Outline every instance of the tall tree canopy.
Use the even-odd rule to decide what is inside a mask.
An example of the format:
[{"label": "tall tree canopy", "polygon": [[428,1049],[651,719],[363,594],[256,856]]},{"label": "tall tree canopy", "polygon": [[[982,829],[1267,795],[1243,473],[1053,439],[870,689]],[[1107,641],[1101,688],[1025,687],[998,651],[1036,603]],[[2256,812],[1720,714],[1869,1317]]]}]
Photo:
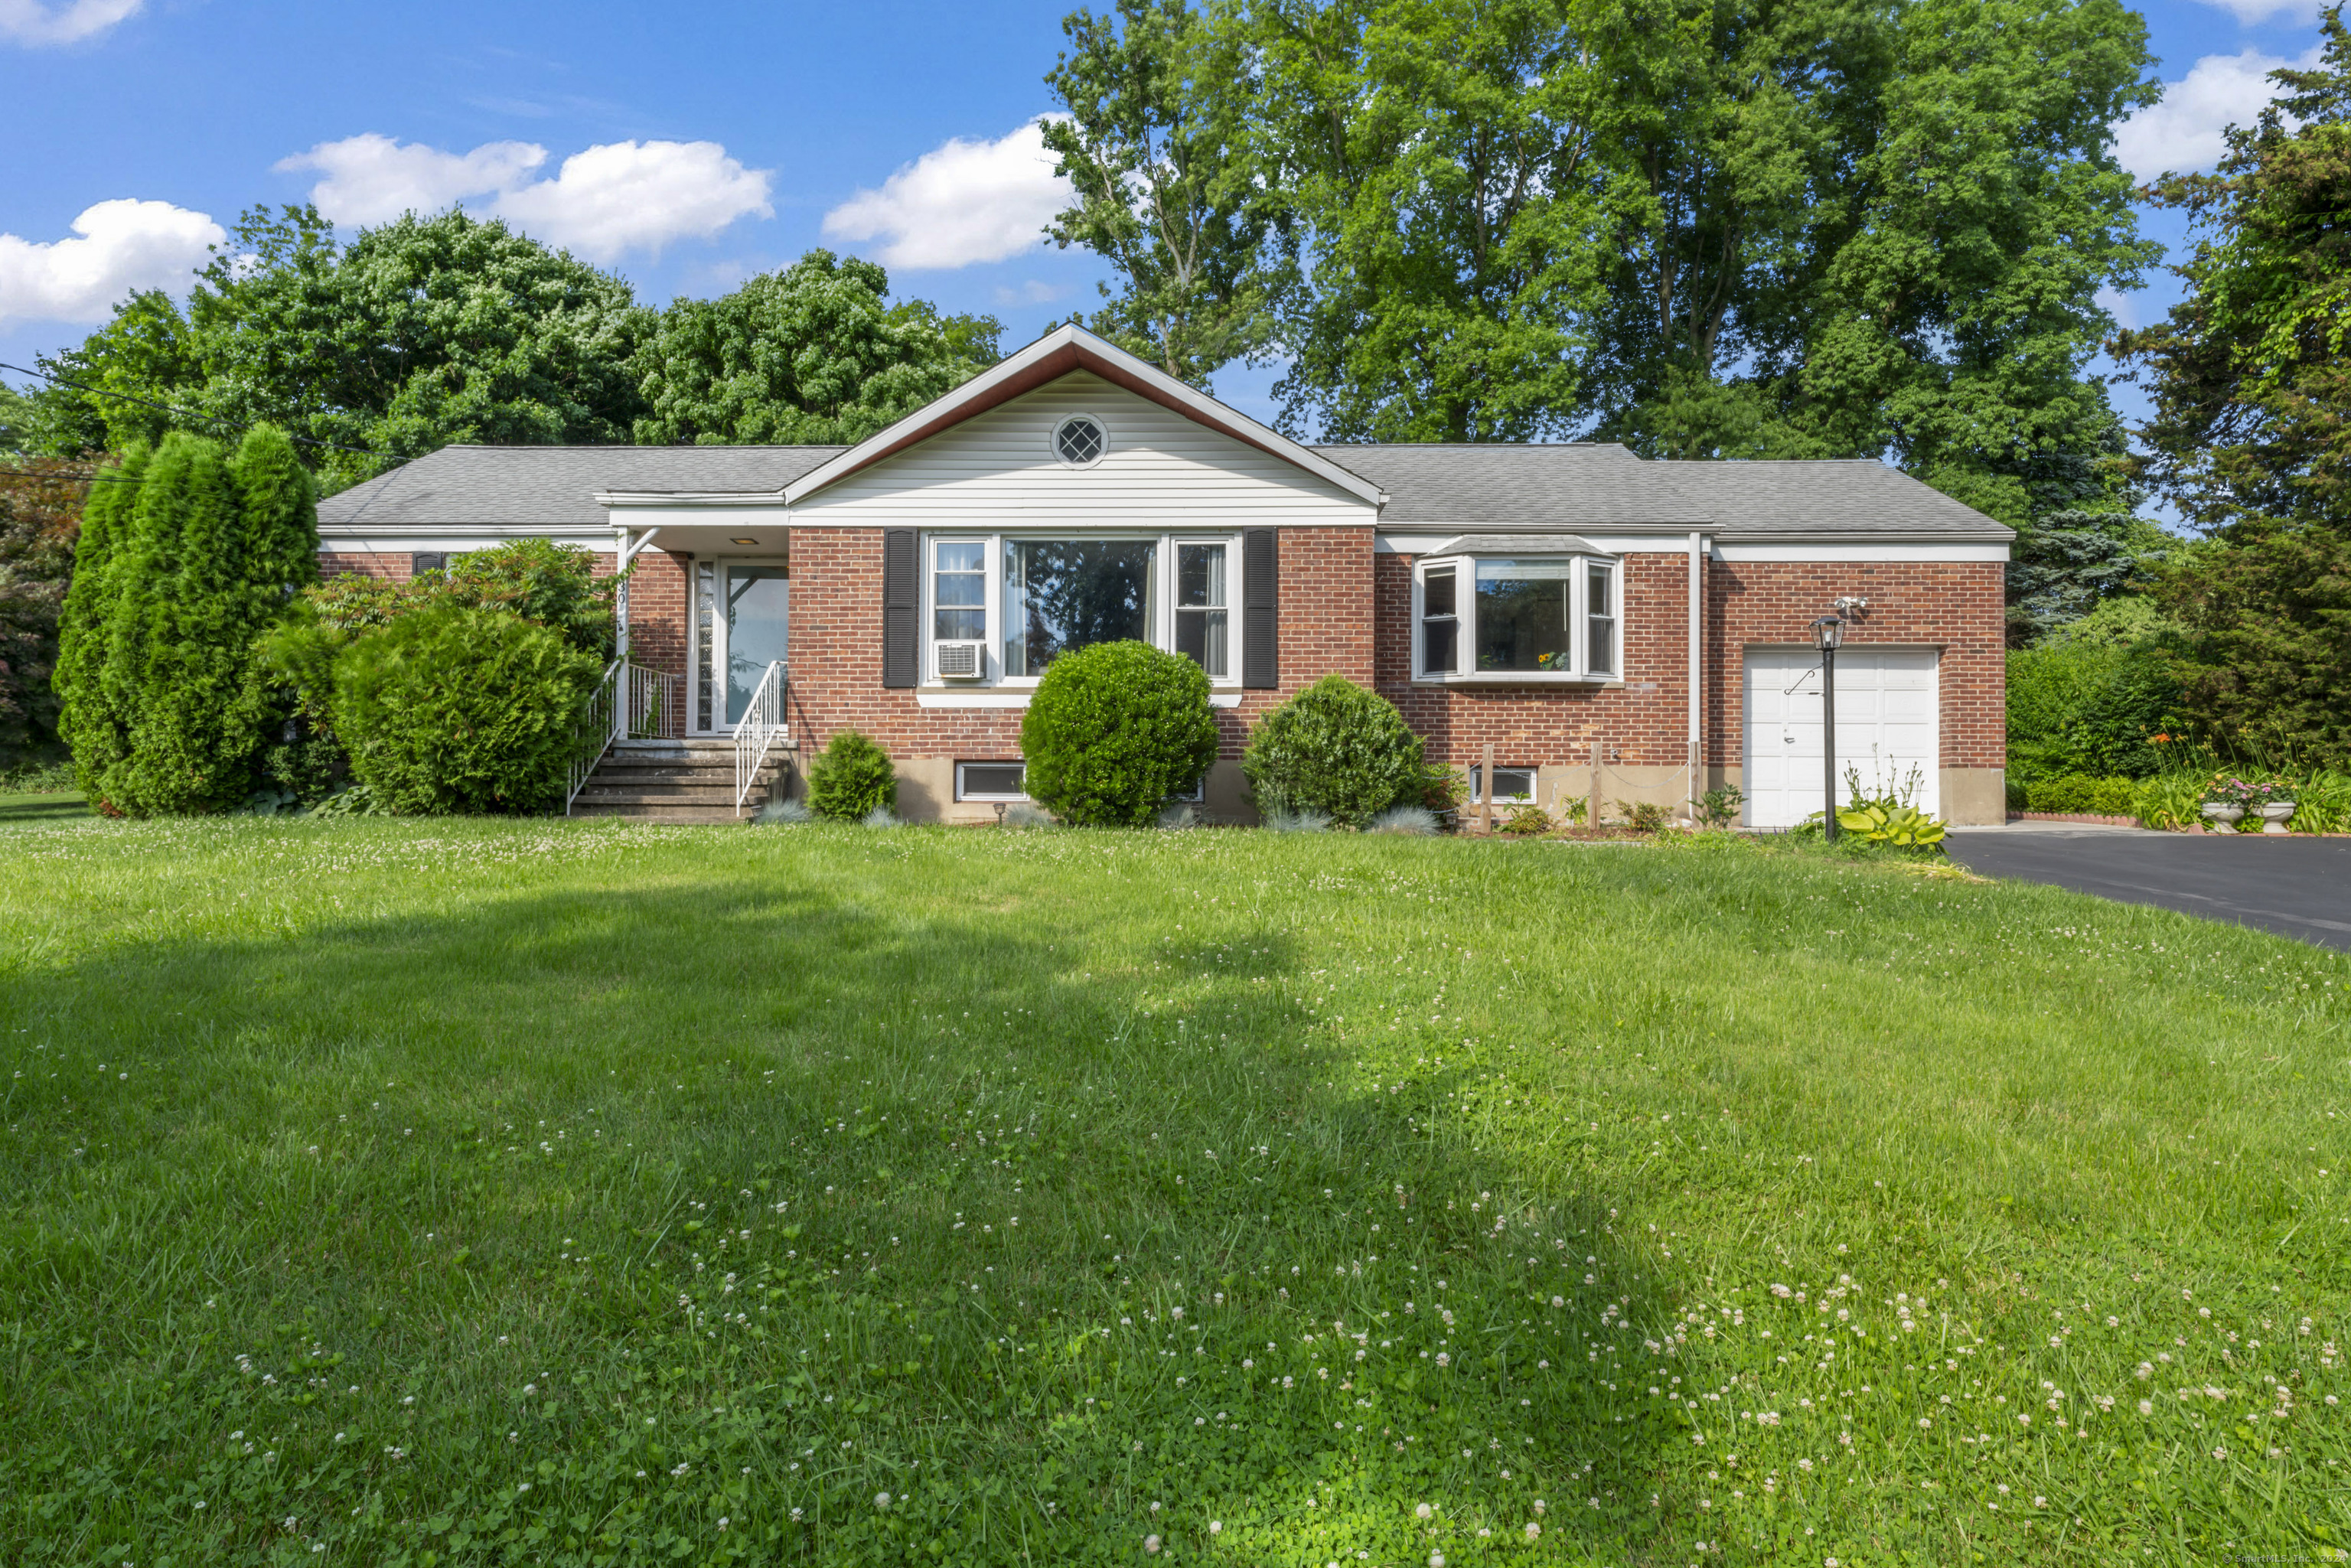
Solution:
[{"label": "tall tree canopy", "polygon": [[[1165,267],[1131,259],[1164,168],[1178,191],[1216,191],[1255,221],[1207,227],[1197,252],[1218,277],[1281,281],[1272,347],[1292,361],[1280,390],[1287,423],[1342,438],[1508,440],[1583,432],[1624,439],[1656,455],[1883,455],[2012,522],[2088,505],[2119,511],[2116,421],[2086,364],[2113,324],[2095,301],[2101,287],[2131,285],[2154,254],[2135,231],[2129,182],[2111,154],[2114,126],[2155,94],[2140,18],[2114,0],[1126,0],[1115,19],[1078,13],[1064,25],[1079,48],[1049,78],[1071,116],[1051,133],[1081,198],[1056,228],[1110,258],[1123,291],[1105,319],[1147,320],[1165,297]],[[1213,369],[1215,341],[1205,340],[1184,374]],[[1083,170],[1145,171],[1121,183]],[[1180,69],[1186,50],[1219,68]]]},{"label": "tall tree canopy", "polygon": [[[231,432],[266,420],[311,442],[408,457],[455,441],[515,444],[625,442],[642,407],[629,360],[651,333],[654,313],[637,305],[627,284],[493,222],[453,211],[424,218],[413,214],[341,243],[313,208],[248,212],[227,246],[200,275],[183,313],[160,290],[132,296],[105,328],[42,367],[69,381],[183,410],[185,425]],[[131,439],[159,440],[173,417],[123,399],[65,392],[63,402],[78,407],[84,446],[120,450]],[[381,471],[381,460],[311,446],[329,487]]]},{"label": "tall tree canopy", "polygon": [[2163,323],[2119,337],[2117,350],[2151,387],[2156,413],[2140,433],[2151,453],[2144,469],[2190,521],[2208,531],[2252,536],[2282,524],[2315,524],[2351,537],[2351,44],[2339,3],[2324,13],[2322,60],[2315,68],[2272,73],[2285,91],[2252,126],[2230,128],[2227,154],[2211,175],[2167,175],[2149,188],[2154,202],[2186,212],[2199,237],[2193,251],[2175,268],[2187,290]]},{"label": "tall tree canopy", "polygon": [[1111,263],[1119,286],[1101,285],[1111,302],[1092,319],[1092,329],[1177,377],[1206,386],[1218,366],[1259,353],[1273,338],[1275,306],[1287,277],[1285,207],[1259,178],[1249,123],[1248,30],[1231,11],[1194,12],[1185,0],[1118,0],[1115,16],[1073,12],[1062,24],[1071,47],[1045,79],[1070,113],[1045,121],[1042,136],[1079,199],[1050,228],[1057,245],[1085,245]]},{"label": "tall tree canopy", "polygon": [[642,444],[847,444],[862,440],[992,364],[998,359],[998,323],[986,317],[942,317],[926,301],[888,302],[888,276],[878,265],[818,249],[779,272],[757,277],[726,297],[705,301],[679,298],[662,317],[633,361],[645,410],[633,423],[634,438]]}]

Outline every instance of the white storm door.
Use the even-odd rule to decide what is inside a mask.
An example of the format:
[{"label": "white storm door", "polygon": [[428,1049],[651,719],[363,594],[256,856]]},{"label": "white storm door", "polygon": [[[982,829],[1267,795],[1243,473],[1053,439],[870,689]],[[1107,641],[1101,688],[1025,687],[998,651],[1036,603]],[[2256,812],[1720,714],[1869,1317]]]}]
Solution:
[{"label": "white storm door", "polygon": [[700,733],[727,735],[740,720],[770,661],[788,660],[789,583],[784,564],[722,559],[705,566],[705,577],[698,583],[696,687],[694,696],[695,729]]},{"label": "white storm door", "polygon": [[[1899,793],[1908,787],[1912,802],[1927,812],[1939,814],[1937,651],[1847,645],[1836,658],[1836,800],[1842,805],[1848,791],[1847,770],[1855,770],[1866,793]],[[1753,647],[1746,650],[1744,673],[1746,820],[1750,826],[1786,828],[1823,809],[1822,659],[1817,650],[1797,647]]]}]

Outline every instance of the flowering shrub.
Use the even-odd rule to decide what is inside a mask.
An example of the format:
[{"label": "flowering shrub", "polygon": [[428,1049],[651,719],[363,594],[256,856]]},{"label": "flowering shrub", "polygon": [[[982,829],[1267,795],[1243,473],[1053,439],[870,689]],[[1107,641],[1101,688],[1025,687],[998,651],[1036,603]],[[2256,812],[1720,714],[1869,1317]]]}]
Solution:
[{"label": "flowering shrub", "polygon": [[2239,806],[2250,812],[2273,800],[2288,798],[2279,781],[2273,779],[2248,779],[2237,774],[2215,774],[2205,785],[2202,793],[2202,803]]}]

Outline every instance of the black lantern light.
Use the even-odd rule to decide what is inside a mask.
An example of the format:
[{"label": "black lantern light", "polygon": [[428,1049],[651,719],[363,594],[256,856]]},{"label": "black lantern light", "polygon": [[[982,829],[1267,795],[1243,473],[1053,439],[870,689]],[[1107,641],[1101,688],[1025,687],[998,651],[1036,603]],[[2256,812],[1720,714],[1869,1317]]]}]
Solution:
[{"label": "black lantern light", "polygon": [[1826,839],[1834,842],[1839,834],[1835,800],[1834,677],[1834,658],[1847,623],[1841,615],[1829,613],[1810,623],[1816,647],[1823,656],[1823,827]]}]

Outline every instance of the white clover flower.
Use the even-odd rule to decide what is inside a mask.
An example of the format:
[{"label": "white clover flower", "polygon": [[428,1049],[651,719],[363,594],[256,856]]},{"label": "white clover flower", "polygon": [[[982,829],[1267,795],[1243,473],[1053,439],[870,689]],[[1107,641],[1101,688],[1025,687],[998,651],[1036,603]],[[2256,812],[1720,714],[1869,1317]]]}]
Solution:
[{"label": "white clover flower", "polygon": [[1531,1521],[1524,1526],[1524,1535],[1526,1540],[1531,1542],[1537,1540],[1542,1531],[1540,1523]]},{"label": "white clover flower", "polygon": [[887,1491],[876,1493],[873,1502],[877,1510],[886,1511],[892,1504],[892,1497]]},{"label": "white clover flower", "polygon": [[1212,1520],[1209,1523],[1207,1528],[1211,1535],[1220,1533],[1223,1527],[1220,1521]]},{"label": "white clover flower", "polygon": [[1161,1539],[1156,1533],[1145,1535],[1144,1542],[1144,1549],[1146,1554],[1156,1554],[1161,1547]]},{"label": "white clover flower", "polygon": [[1416,1518],[1425,1521],[1432,1517],[1433,1511],[1432,1506],[1426,1502],[1417,1504],[1414,1511]]}]

